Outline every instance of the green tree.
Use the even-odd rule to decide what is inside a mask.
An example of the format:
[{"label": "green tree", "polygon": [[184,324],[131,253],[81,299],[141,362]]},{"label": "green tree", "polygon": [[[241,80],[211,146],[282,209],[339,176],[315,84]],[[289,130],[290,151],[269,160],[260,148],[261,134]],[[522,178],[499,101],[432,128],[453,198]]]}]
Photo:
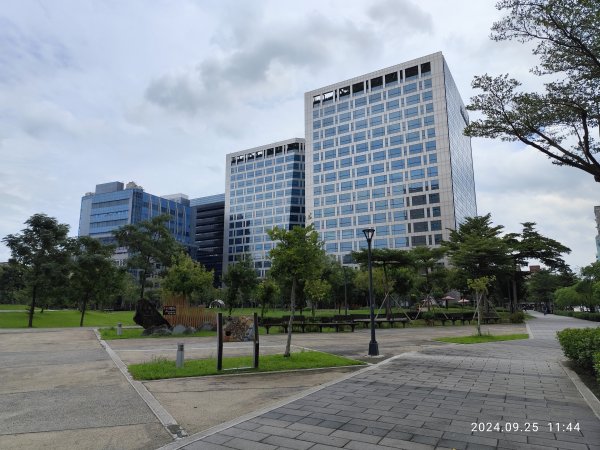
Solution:
[{"label": "green tree", "polygon": [[500,225],[492,226],[491,221],[491,213],[486,215],[467,218],[458,230],[451,230],[449,240],[442,243],[453,266],[462,271],[471,279],[477,279],[485,276],[489,277],[493,276],[498,277],[505,276],[511,272],[513,267],[513,262],[508,244],[500,235],[504,227]]},{"label": "green tree", "polygon": [[148,220],[126,225],[115,231],[114,235],[119,245],[128,249],[127,267],[132,270],[137,271],[140,288],[140,298],[144,298],[146,283],[149,277],[159,272],[156,268],[157,264],[164,268],[168,268],[172,261],[173,256],[179,252],[181,248],[169,230],[166,224],[170,219],[168,215],[161,215]]},{"label": "green tree", "polygon": [[580,293],[576,290],[575,286],[570,286],[557,289],[554,294],[554,304],[561,309],[565,309],[569,307],[580,306],[582,305],[582,297]]},{"label": "green tree", "polygon": [[476,279],[467,279],[468,287],[475,292],[476,302],[477,324],[477,330],[478,336],[482,336],[481,329],[481,316],[482,312],[481,307],[482,307],[481,302],[483,298],[488,292],[488,286],[495,281],[495,276],[483,276]]},{"label": "green tree", "polygon": [[278,285],[269,276],[261,281],[257,287],[256,294],[258,300],[261,307],[261,318],[263,318],[268,307],[273,305],[278,297],[280,293]]},{"label": "green tree", "polygon": [[325,251],[312,224],[305,228],[297,226],[287,230],[276,227],[268,231],[269,237],[277,244],[269,253],[272,263],[270,274],[283,285],[290,286],[290,318],[287,341],[284,356],[290,357],[292,328],[296,299],[296,292],[299,282],[317,278],[321,274]]},{"label": "green tree", "polygon": [[83,236],[78,238],[74,246],[74,253],[72,269],[70,280],[70,288],[75,297],[81,300],[80,307],[81,314],[80,321],[80,327],[82,327],[87,307],[90,301],[102,301],[103,298],[110,293],[115,284],[115,280],[118,270],[111,258],[114,251],[114,246],[106,246],[96,239],[87,236]]},{"label": "green tree", "polygon": [[192,295],[196,293],[202,300],[207,300],[213,288],[214,276],[213,271],[207,271],[203,265],[195,261],[186,253],[182,252],[173,257],[171,266],[167,270],[163,279],[161,285],[166,291],[182,295],[188,300],[192,301]]},{"label": "green tree", "polygon": [[33,318],[36,302],[45,292],[53,290],[57,287],[66,285],[69,269],[72,244],[72,240],[68,238],[69,226],[65,224],[60,224],[56,219],[43,214],[34,214],[24,223],[28,226],[18,234],[9,234],[1,240],[10,248],[14,263],[18,264],[22,271],[24,284],[29,288],[31,295],[31,300],[28,323],[28,327],[33,327]]},{"label": "green tree", "polygon": [[497,3],[497,9],[509,12],[506,17],[492,25],[492,39],[498,41],[511,40],[534,43],[533,54],[539,58],[539,65],[531,71],[538,76],[549,76],[552,81],[545,83],[543,92],[526,93],[519,90],[521,83],[507,75],[494,77],[486,75],[475,77],[472,85],[483,92],[472,98],[468,110],[482,112],[483,118],[472,122],[465,130],[465,134],[476,137],[497,138],[507,141],[520,141],[546,155],[554,164],[574,167],[592,175],[596,182],[600,182],[600,163],[595,155],[599,150],[598,141],[591,138],[591,130],[598,126],[600,113],[600,17],[597,0],[504,0]]},{"label": "green tree", "polygon": [[542,269],[538,272],[532,273],[526,283],[527,294],[529,302],[540,304],[542,303],[547,304],[554,298],[554,294],[556,290],[571,284],[569,279],[565,284],[566,278],[561,274],[557,274],[550,272],[552,271]]},{"label": "green tree", "polygon": [[20,266],[13,260],[6,264],[0,265],[0,304],[14,304],[16,300],[16,294],[24,288],[23,272]]},{"label": "green tree", "polygon": [[315,313],[319,303],[323,303],[330,297],[332,292],[332,288],[330,284],[326,281],[320,278],[316,278],[307,280],[305,284],[305,292],[307,296],[311,301],[311,305],[312,317],[315,318]]},{"label": "green tree", "polygon": [[229,314],[231,315],[233,308],[238,305],[238,299],[242,299],[242,303],[250,300],[259,282],[259,280],[255,269],[253,260],[250,254],[243,254],[236,263],[228,265],[226,273],[223,276],[223,281],[227,287],[227,294],[226,298],[229,309]]}]

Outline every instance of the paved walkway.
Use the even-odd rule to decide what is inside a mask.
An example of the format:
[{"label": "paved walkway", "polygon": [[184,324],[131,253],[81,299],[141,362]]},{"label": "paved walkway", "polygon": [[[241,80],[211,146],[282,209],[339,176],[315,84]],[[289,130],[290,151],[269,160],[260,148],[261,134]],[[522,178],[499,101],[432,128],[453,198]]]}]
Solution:
[{"label": "paved walkway", "polygon": [[470,449],[565,449],[600,450],[600,421],[587,404],[559,362],[563,357],[554,333],[562,328],[593,326],[597,324],[559,316],[535,314],[529,325],[533,337],[528,340],[463,346],[451,345],[409,353],[364,370],[352,376],[278,408],[210,434],[206,432],[169,445],[163,449],[290,449],[331,450],[340,448],[361,450],[380,449],[420,449],[443,448]]}]

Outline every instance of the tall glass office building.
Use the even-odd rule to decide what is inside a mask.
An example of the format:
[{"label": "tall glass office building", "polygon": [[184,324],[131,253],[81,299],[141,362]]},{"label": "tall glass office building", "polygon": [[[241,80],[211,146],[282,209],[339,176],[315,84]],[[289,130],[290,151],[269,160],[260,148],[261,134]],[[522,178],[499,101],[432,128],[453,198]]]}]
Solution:
[{"label": "tall glass office building", "polygon": [[267,254],[273,248],[273,244],[266,232],[275,227],[290,229],[294,226],[305,226],[305,139],[295,138],[229,154],[226,157],[225,221],[223,270],[246,254],[252,255],[257,272],[262,278],[271,265]]},{"label": "tall glass office building", "polygon": [[406,249],[418,246],[437,246],[467,217],[477,215],[470,139],[462,134],[469,117],[441,52],[427,56],[311,91],[305,94],[306,157],[306,197],[307,217],[312,220],[325,244],[326,251],[346,263],[351,262],[350,252],[367,246],[362,229],[375,228],[374,248]]},{"label": "tall glass office building", "polygon": [[208,270],[213,270],[215,278],[215,286],[219,286],[221,281],[222,273],[223,251],[224,212],[225,198],[225,194],[218,194],[209,196],[191,199],[190,204],[192,211],[193,228],[194,253],[196,261],[200,263]]},{"label": "tall glass office building", "polygon": [[[107,244],[117,244],[112,233],[125,224],[134,224],[161,215],[169,215],[167,225],[174,238],[188,249],[192,243],[190,238],[191,222],[191,210],[188,198],[182,194],[178,194],[160,197],[144,192],[143,188],[132,182],[125,185],[121,182],[112,182],[96,185],[95,192],[89,192],[82,197],[81,204],[79,227],[79,236],[91,236]],[[114,258],[119,264],[123,264],[127,257],[127,249],[117,248]]]}]

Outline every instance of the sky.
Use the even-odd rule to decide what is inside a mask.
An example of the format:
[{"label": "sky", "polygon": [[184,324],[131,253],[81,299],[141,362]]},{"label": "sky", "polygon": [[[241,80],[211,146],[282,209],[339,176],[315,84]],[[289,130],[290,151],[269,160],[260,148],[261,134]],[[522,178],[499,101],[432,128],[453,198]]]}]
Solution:
[{"label": "sky", "polygon": [[[98,184],[113,181],[134,181],[156,196],[183,192],[192,198],[225,192],[225,154],[294,137],[304,137],[304,92],[442,50],[465,104],[476,93],[470,86],[474,75],[509,73],[533,89],[541,82],[528,71],[536,62],[528,46],[515,42],[495,42],[489,39],[491,25],[502,16],[491,1],[403,0],[305,0],[298,2],[275,0],[18,0],[0,0],[0,238],[21,231],[30,215],[43,212],[70,226],[72,236],[77,235],[81,197]],[[494,224],[504,226],[507,232],[520,232],[522,222],[535,222],[539,231],[573,249],[565,259],[575,271],[595,260],[595,234],[593,206],[600,203],[593,177],[575,169],[554,166],[544,155],[517,143],[486,139],[472,139],[478,215],[491,213]],[[0,243],[0,262],[10,258],[10,250]]]}]

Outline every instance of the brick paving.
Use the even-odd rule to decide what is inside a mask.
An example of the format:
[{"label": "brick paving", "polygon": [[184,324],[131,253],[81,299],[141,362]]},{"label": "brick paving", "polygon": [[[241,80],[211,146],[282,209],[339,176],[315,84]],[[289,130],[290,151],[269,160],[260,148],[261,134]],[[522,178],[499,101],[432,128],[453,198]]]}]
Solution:
[{"label": "brick paving", "polygon": [[[594,326],[598,324],[564,317],[536,314],[537,318],[528,322],[533,339],[474,345],[447,345],[401,355],[283,406],[195,441],[193,437],[178,447],[189,450],[204,449],[274,449],[329,450],[344,448],[360,450],[379,449],[567,449],[600,450],[600,422],[578,391],[559,362],[564,358],[555,337],[556,331],[564,328]],[[567,431],[568,424],[579,429]]]}]

